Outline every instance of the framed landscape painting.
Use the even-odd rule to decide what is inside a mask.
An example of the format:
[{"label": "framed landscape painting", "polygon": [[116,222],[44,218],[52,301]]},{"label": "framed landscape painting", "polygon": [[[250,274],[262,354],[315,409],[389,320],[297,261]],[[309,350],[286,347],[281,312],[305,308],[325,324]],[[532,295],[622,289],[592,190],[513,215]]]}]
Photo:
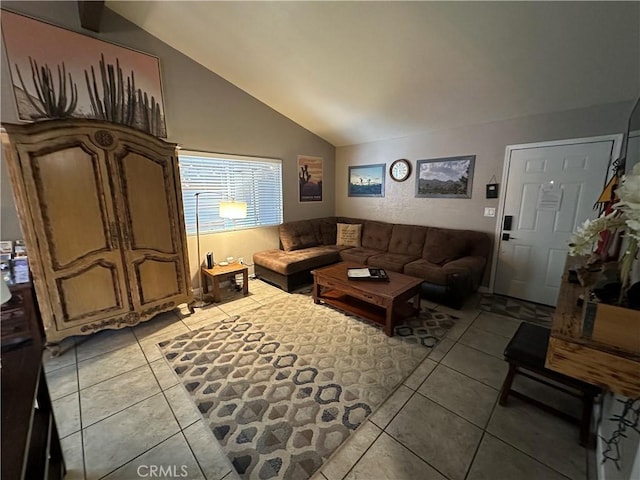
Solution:
[{"label": "framed landscape painting", "polygon": [[26,121],[35,121],[53,118],[81,118],[98,119],[127,125],[162,138],[167,136],[161,83],[159,58],[100,40],[4,10],[1,17],[3,39],[10,68],[11,80],[19,119]]},{"label": "framed landscape painting", "polygon": [[348,197],[384,197],[385,188],[385,172],[386,164],[377,164],[373,165],[369,165],[349,167],[348,176]]},{"label": "framed landscape painting", "polygon": [[473,173],[474,173],[475,155],[465,156],[420,160],[417,161],[417,169],[415,193],[415,197],[432,198],[471,198]]},{"label": "framed landscape painting", "polygon": [[320,157],[306,156],[301,155],[297,157],[298,163],[299,191],[299,202],[305,203],[308,202],[322,202],[323,198],[323,159]]}]

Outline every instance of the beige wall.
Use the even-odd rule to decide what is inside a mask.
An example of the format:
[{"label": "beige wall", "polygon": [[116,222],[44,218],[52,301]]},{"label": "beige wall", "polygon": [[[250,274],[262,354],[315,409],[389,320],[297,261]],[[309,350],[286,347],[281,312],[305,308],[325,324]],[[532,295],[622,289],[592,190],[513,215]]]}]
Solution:
[{"label": "beige wall", "polygon": [[[79,24],[76,2],[15,2],[3,1],[1,7],[115,43],[155,55],[160,58],[168,134],[168,140],[178,143],[186,149],[230,154],[278,158],[283,161],[284,219],[291,220],[332,215],[334,210],[334,191],[333,187],[335,147],[288,119],[231,84],[109,10],[105,8],[100,34],[82,30]],[[216,257],[241,256],[250,262],[254,251],[278,247],[277,228],[261,228],[237,232],[203,236],[201,240],[201,252],[213,251]],[[297,199],[297,158],[300,154],[324,157],[324,188],[324,203],[300,204]],[[0,199],[0,237],[5,240],[21,238],[6,167],[3,159]],[[11,89],[7,58],[2,47],[0,118],[2,122],[18,122],[17,115]],[[192,275],[195,279],[198,265],[194,238],[190,237],[188,241]]]},{"label": "beige wall", "polygon": [[[502,174],[506,146],[519,144],[626,132],[626,122],[632,107],[632,102],[625,102],[572,111],[568,111],[453,129],[429,132],[423,134],[347,147],[338,147],[336,155],[336,215],[367,218],[392,222],[477,230],[487,232],[493,237],[497,218],[483,217],[484,207],[498,207],[498,199],[485,199],[485,186],[493,176],[500,182]],[[414,197],[416,160],[459,155],[476,155],[471,199],[435,199]],[[389,167],[392,161],[400,158],[408,158],[414,167],[411,177],[403,183],[393,182],[387,172],[384,198],[347,197],[348,166],[385,163]]]}]

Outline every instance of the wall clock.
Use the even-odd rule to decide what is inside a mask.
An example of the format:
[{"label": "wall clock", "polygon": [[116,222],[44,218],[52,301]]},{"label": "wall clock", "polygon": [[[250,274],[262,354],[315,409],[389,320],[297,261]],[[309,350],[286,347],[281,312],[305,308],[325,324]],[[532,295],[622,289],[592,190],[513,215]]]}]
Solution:
[{"label": "wall clock", "polygon": [[392,179],[396,181],[401,182],[407,180],[411,174],[411,165],[408,160],[404,159],[400,159],[393,162],[390,167],[389,172]]}]

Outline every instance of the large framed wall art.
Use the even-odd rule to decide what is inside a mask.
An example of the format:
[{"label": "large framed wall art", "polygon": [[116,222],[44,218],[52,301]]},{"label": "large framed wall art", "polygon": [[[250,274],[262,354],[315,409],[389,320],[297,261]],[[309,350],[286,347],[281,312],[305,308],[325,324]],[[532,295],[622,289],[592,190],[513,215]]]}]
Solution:
[{"label": "large framed wall art", "polygon": [[386,164],[376,164],[374,165],[350,166],[348,172],[348,197],[384,197],[385,193],[385,173]]},{"label": "large framed wall art", "polygon": [[473,173],[474,173],[475,155],[463,156],[422,160],[417,160],[417,171],[416,178],[415,197],[432,198],[471,198]]},{"label": "large framed wall art", "polygon": [[167,137],[159,61],[157,57],[100,40],[4,10],[1,17],[3,39],[9,64],[14,95],[19,119],[26,121],[36,121],[51,118],[87,118],[104,120],[127,125],[160,137]]},{"label": "large framed wall art", "polygon": [[299,155],[297,158],[299,184],[299,202],[303,203],[312,202],[323,202],[323,158],[311,156]]}]

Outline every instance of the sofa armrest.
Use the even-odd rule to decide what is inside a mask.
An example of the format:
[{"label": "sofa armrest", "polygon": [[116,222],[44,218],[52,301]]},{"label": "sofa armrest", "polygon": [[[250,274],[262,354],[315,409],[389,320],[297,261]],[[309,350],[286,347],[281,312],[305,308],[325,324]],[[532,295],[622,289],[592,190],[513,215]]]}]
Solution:
[{"label": "sofa armrest", "polygon": [[449,270],[449,269],[453,270],[460,269],[468,270],[469,269],[479,270],[483,270],[486,263],[486,258],[481,256],[467,256],[449,262],[442,265],[442,268]]},{"label": "sofa armrest", "polygon": [[472,283],[472,287],[475,291],[481,283],[486,263],[486,258],[481,256],[466,256],[447,263],[442,266],[443,270],[448,274],[463,273],[469,272]]}]

